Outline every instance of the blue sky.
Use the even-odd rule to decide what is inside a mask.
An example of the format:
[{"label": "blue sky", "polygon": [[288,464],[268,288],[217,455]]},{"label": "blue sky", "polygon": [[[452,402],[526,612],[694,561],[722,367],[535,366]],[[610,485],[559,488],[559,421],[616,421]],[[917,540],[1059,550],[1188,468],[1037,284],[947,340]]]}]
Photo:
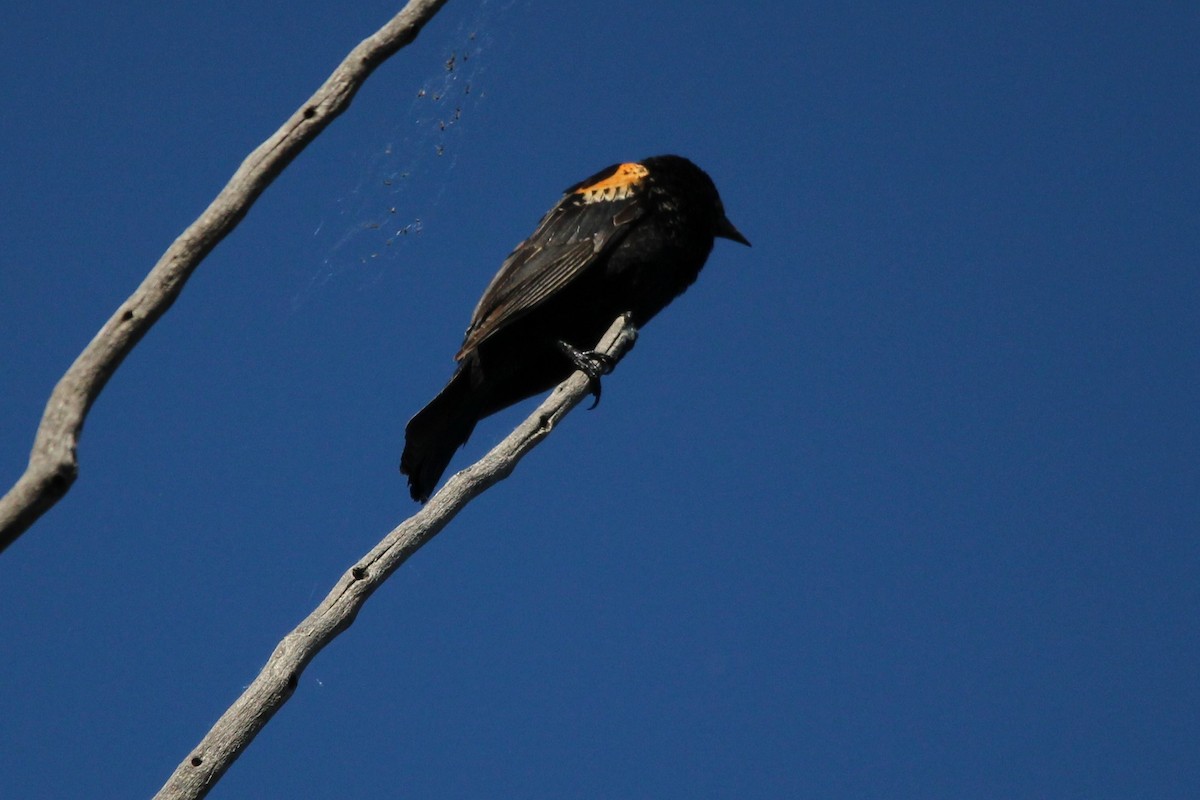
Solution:
[{"label": "blue sky", "polygon": [[[148,797],[340,574],[414,507],[396,470],[405,421],[444,384],[472,307],[493,271],[567,186],[612,162],[677,151],[708,169],[751,249],[720,241],[698,283],[647,328],[591,413],[575,412],[554,436],[406,565],[303,676],[299,690],[216,788],[211,797],[974,797],[1192,798],[1200,781],[1200,462],[1200,157],[1200,14],[1188,4],[919,5],[762,3],[745,12],[721,3],[451,1],[416,43],[378,70],[347,112],[277,180],[118,372],[92,411],[80,447],[81,477],[67,497],[0,558],[0,797]],[[71,360],[235,169],[394,8],[394,4],[226,3],[38,4],[7,9],[0,50],[6,123],[0,130],[0,334],[0,479],[19,476],[46,397]],[[451,468],[461,468],[506,433],[527,406],[484,422]]]}]

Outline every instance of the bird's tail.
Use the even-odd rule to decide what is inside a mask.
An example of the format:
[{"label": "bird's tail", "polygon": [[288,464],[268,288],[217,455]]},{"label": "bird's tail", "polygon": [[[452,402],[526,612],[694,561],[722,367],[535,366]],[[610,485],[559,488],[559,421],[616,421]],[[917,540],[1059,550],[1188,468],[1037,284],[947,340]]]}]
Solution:
[{"label": "bird's tail", "polygon": [[418,502],[424,502],[429,498],[456,451],[467,441],[479,418],[477,404],[472,397],[469,369],[459,369],[441,392],[409,421],[406,427],[406,439],[399,470],[408,477],[411,497]]}]

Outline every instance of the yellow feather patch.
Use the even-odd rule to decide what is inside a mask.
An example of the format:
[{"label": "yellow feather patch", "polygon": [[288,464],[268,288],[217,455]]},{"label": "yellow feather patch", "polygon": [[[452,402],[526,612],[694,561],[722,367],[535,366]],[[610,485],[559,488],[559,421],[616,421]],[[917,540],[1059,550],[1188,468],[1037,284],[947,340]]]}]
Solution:
[{"label": "yellow feather patch", "polygon": [[603,201],[608,201],[624,199],[630,195],[634,188],[648,174],[648,170],[640,164],[633,162],[628,162],[618,166],[611,176],[579,189],[575,193],[582,195],[582,199],[585,204]]}]

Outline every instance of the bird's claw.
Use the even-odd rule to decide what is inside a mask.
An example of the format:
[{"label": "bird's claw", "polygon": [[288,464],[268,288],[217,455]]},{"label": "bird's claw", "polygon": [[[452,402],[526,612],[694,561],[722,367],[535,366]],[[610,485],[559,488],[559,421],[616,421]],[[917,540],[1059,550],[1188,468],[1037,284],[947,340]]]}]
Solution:
[{"label": "bird's claw", "polygon": [[607,354],[593,350],[582,351],[563,340],[559,340],[556,345],[572,362],[576,369],[587,375],[589,382],[589,388],[594,400],[589,410],[594,409],[600,401],[602,389],[600,378],[612,372],[616,362],[612,357]]}]

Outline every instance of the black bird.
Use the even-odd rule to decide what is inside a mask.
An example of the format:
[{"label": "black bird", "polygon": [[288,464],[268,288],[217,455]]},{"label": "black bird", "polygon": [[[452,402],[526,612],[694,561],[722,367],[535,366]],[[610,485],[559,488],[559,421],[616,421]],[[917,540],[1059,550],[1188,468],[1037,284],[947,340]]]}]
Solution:
[{"label": "black bird", "polygon": [[591,375],[598,400],[600,366],[594,354],[576,349],[593,346],[618,315],[631,312],[633,325],[641,327],[695,281],[718,236],[750,245],[727,218],[717,190],[707,174],[684,157],[665,155],[608,167],[567,189],[562,199],[544,217],[532,235],[509,255],[477,304],[456,359],[458,367],[447,386],[408,422],[400,469],[407,477],[414,500],[426,501],[458,448],[464,444],[479,420],[524,399],[549,390],[579,368]]}]

